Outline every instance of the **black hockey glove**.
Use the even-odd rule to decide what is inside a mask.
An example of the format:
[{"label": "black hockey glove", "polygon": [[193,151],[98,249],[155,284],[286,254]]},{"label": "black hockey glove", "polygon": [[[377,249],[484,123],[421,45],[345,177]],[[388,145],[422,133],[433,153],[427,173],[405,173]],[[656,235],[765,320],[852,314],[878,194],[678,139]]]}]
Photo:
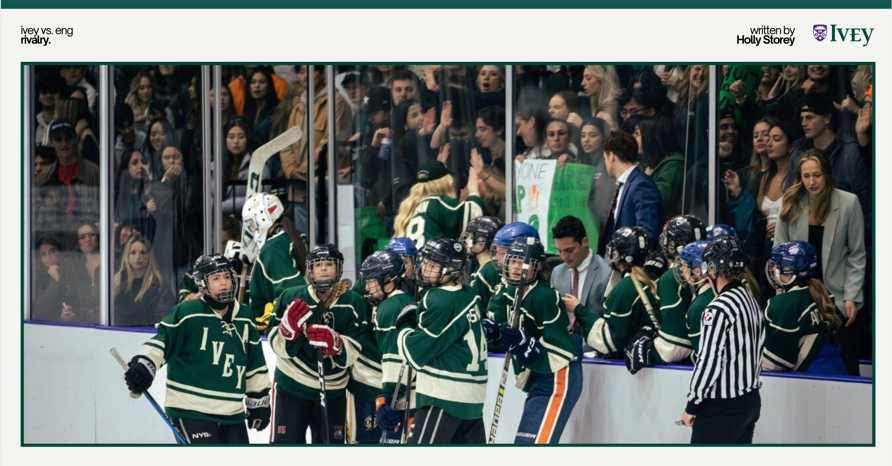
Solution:
[{"label": "black hockey glove", "polygon": [[652,280],[656,280],[661,277],[666,270],[668,270],[668,265],[664,256],[659,251],[652,251],[647,257],[643,268],[651,278]]},{"label": "black hockey glove", "polygon": [[266,389],[259,393],[247,393],[245,402],[247,413],[248,427],[260,431],[264,430],[269,425],[271,413],[270,402],[269,389]]},{"label": "black hockey glove", "polygon": [[651,332],[639,332],[635,339],[627,346],[624,352],[624,361],[627,369],[631,374],[635,374],[641,369],[651,364],[652,352],[654,348],[653,341],[653,337]]},{"label": "black hockey glove", "polygon": [[141,394],[148,390],[152,383],[155,375],[156,369],[155,364],[148,358],[142,355],[135,355],[128,364],[128,368],[124,376],[128,388],[132,393]]},{"label": "black hockey glove", "polygon": [[417,306],[414,304],[408,304],[398,314],[395,324],[398,330],[408,327],[413,329],[417,327]]}]

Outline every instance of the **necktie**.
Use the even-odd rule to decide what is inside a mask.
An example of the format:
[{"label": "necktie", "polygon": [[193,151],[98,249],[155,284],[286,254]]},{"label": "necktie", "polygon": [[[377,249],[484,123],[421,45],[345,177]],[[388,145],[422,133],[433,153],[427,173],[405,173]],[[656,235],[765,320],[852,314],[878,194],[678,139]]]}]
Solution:
[{"label": "necktie", "polygon": [[573,281],[572,286],[572,294],[578,298],[579,296],[579,273],[578,269],[574,268],[572,270],[572,277]]}]

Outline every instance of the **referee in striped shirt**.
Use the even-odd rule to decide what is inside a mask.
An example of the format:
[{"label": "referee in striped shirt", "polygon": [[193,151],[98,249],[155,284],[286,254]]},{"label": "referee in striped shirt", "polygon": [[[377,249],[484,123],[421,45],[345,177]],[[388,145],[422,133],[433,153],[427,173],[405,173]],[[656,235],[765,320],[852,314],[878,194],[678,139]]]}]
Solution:
[{"label": "referee in striped shirt", "polygon": [[764,344],[761,310],[749,289],[740,280],[745,268],[745,257],[736,239],[729,236],[721,236],[713,241],[704,251],[701,267],[717,296],[702,314],[700,349],[691,379],[687,405],[681,421],[692,429],[691,443],[752,443],[755,424],[760,415],[761,403],[759,394],[760,382],[760,361]]}]

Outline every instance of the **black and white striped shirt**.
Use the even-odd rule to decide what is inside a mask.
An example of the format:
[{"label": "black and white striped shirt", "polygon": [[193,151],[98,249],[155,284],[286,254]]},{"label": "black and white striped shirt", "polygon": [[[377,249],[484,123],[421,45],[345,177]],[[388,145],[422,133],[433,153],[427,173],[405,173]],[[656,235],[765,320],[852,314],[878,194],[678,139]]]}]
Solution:
[{"label": "black and white striped shirt", "polygon": [[736,281],[727,285],[723,291],[710,304],[701,316],[701,336],[699,353],[691,379],[686,410],[689,414],[696,414],[704,400],[737,398],[761,387],[760,376],[764,337],[761,309],[748,288],[741,283]]}]

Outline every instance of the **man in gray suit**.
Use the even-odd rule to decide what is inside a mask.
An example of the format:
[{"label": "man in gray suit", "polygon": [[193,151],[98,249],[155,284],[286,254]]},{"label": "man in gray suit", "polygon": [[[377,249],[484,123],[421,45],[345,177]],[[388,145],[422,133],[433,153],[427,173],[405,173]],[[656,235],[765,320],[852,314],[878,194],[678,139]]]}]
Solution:
[{"label": "man in gray suit", "polygon": [[[583,223],[577,217],[567,216],[560,219],[552,229],[552,234],[561,259],[563,263],[556,266],[552,272],[549,284],[562,295],[573,295],[578,299],[580,305],[587,305],[596,315],[600,315],[603,310],[603,300],[612,271],[606,260],[594,253],[591,249]],[[575,315],[569,313],[571,329],[575,323]]]}]

